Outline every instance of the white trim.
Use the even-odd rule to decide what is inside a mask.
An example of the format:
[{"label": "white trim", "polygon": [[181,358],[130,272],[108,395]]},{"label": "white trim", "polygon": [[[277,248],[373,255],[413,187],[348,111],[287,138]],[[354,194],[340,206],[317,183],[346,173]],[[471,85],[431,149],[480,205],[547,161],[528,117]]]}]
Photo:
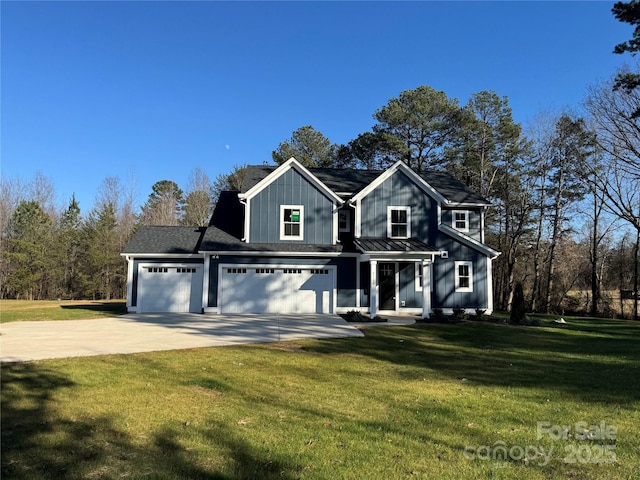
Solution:
[{"label": "white trim", "polygon": [[190,254],[172,254],[150,253],[121,253],[120,256],[133,259],[158,259],[191,258],[202,258],[201,252]]},{"label": "white trim", "polygon": [[[415,286],[415,292],[422,292],[424,283],[422,286],[420,280],[424,281],[424,273],[420,276],[420,266],[423,266],[423,273],[424,271],[424,262],[429,262],[430,265],[434,264],[432,259],[423,259],[420,261],[414,262]],[[430,291],[433,292],[433,268],[429,268],[429,277]]]},{"label": "white trim", "polygon": [[205,308],[207,308],[208,304],[209,295],[210,273],[211,254],[205,254],[204,257],[203,281],[202,284],[202,301],[203,313]]},{"label": "white trim", "polygon": [[[431,260],[424,259],[422,263],[423,276],[422,297],[422,318],[429,318],[432,310],[431,305],[431,293],[433,290],[433,281],[432,277],[433,273],[433,265]],[[428,271],[428,274],[424,273]]]},{"label": "white trim", "polygon": [[240,203],[244,206],[245,211],[244,220],[242,241],[249,243],[250,239],[250,220],[251,214],[250,203],[244,199],[239,199]]},{"label": "white trim", "polygon": [[333,243],[334,245],[338,243],[339,237],[339,209],[335,201],[332,205],[332,221]]},{"label": "white trim", "polygon": [[398,171],[405,173],[418,187],[437,201],[441,203],[447,203],[445,197],[441,194],[410,168],[402,161],[400,160],[380,175],[366,187],[355,195],[352,199],[352,201],[358,201],[365,197],[386,180]]},{"label": "white trim", "polygon": [[126,306],[129,312],[132,307],[133,284],[134,272],[134,259],[126,255],[127,265],[127,291]]},{"label": "white trim", "polygon": [[215,251],[203,251],[200,253],[210,253],[215,256],[267,256],[272,257],[276,256],[291,257],[332,257],[330,258],[339,257],[357,257],[361,255],[354,252],[306,252],[280,251],[252,251],[248,250],[234,251],[235,250],[227,251]]},{"label": "white trim", "polygon": [[355,204],[354,206],[355,210],[354,233],[354,237],[356,238],[360,238],[361,236],[362,229],[361,222],[361,202],[359,199]]},{"label": "white trim", "polygon": [[486,207],[480,210],[480,242],[484,244],[485,240],[485,211]]},{"label": "white trim", "polygon": [[378,260],[370,260],[370,278],[369,311],[371,317],[375,317],[377,313],[378,307],[378,287],[377,270]]},{"label": "white trim", "polygon": [[[460,232],[467,233],[469,232],[470,224],[470,210],[451,210],[452,218],[451,227]],[[464,227],[460,228],[457,225],[458,220],[456,216],[458,214],[464,214],[464,219],[460,221],[464,221]]]},{"label": "white trim", "polygon": [[[467,292],[472,292],[475,290],[473,289],[474,281],[473,262],[469,261],[454,261],[454,288],[456,293]],[[469,287],[460,287],[460,280],[459,267],[467,266],[469,270],[468,273],[469,283]]]},{"label": "white trim", "polygon": [[486,274],[487,288],[486,286],[487,294],[487,309],[486,314],[491,315],[493,312],[494,307],[493,300],[493,291],[492,268],[492,259],[486,256]]},{"label": "white trim", "polygon": [[[387,207],[387,237],[391,239],[399,239],[397,240],[407,239],[411,238],[411,206],[395,206],[391,205]],[[392,236],[392,211],[406,211],[406,236]],[[396,225],[401,225],[400,223],[396,223]]]},{"label": "white trim", "polygon": [[[350,233],[351,231],[351,212],[352,211],[347,208],[338,211],[338,232],[341,233]],[[346,223],[346,227],[344,227],[344,228],[340,226],[340,214],[344,214],[345,215]]]},{"label": "white trim", "polygon": [[361,264],[360,259],[356,259],[356,308],[361,308]]},{"label": "white trim", "polygon": [[341,205],[345,202],[306,168],[293,157],[281,165],[246,192],[242,194],[239,194],[239,198],[249,200],[257,195],[261,191],[288,171],[294,169],[320,190],[337,204]]},{"label": "white trim", "polygon": [[[280,226],[280,240],[293,240],[300,241],[304,240],[304,205],[280,205],[279,228]],[[299,210],[299,220],[297,223],[299,226],[299,235],[285,235],[285,224],[284,213],[286,209],[293,210]],[[287,223],[295,224],[296,222],[291,221]]]},{"label": "white trim", "polygon": [[493,259],[499,256],[500,252],[496,251],[484,244],[463,233],[456,230],[446,224],[441,223],[439,226],[439,230],[459,240],[463,243],[472,248],[488,256]]}]

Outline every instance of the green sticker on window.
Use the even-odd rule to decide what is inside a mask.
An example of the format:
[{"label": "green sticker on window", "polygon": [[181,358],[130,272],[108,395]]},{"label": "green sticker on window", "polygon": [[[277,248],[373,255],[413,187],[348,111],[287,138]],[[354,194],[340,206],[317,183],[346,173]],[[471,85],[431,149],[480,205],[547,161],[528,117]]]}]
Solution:
[{"label": "green sticker on window", "polygon": [[298,210],[294,210],[291,217],[293,222],[299,222],[300,220],[300,211]]}]

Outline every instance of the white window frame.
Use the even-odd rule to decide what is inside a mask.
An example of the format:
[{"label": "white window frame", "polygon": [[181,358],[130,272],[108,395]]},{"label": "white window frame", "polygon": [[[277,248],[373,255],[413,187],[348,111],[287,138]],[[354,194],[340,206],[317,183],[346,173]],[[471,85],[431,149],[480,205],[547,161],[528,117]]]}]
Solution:
[{"label": "white window frame", "polygon": [[[342,233],[346,233],[351,232],[351,211],[347,209],[342,209],[338,211],[338,218],[339,232]],[[340,216],[343,214],[346,222],[346,227],[340,226],[341,221]]]},{"label": "white window frame", "polygon": [[[280,205],[280,240],[304,240],[304,205]],[[285,217],[284,219],[286,209],[296,209],[300,211],[300,219],[299,223],[300,229],[299,235],[295,236],[291,235],[285,235]]]},{"label": "white window frame", "polygon": [[[470,218],[470,214],[468,210],[452,210],[452,227],[458,231],[463,232],[469,232]],[[464,227],[458,227],[458,221],[463,221],[463,220],[458,220],[457,217],[458,214],[462,214],[464,215]]]},{"label": "white window frame", "polygon": [[[407,239],[411,238],[411,206],[387,206],[387,237],[391,239]],[[392,236],[392,212],[396,210],[399,211],[406,211],[406,236]]]},{"label": "white window frame", "polygon": [[[473,262],[469,261],[454,261],[455,269],[454,271],[455,275],[455,292],[473,292]],[[460,286],[460,266],[468,266],[468,271],[469,287],[464,287]]]},{"label": "white window frame", "polygon": [[[422,282],[423,276],[420,271],[423,267],[422,262],[414,262],[415,278],[415,292],[422,292]],[[429,269],[430,277],[430,291],[434,291],[433,272],[434,268],[432,263]]]}]

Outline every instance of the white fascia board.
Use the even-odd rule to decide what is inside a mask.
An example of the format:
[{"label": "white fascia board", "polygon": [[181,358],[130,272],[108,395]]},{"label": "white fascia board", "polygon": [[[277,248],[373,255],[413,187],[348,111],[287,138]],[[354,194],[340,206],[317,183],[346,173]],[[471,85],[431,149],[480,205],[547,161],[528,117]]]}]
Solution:
[{"label": "white fascia board", "polygon": [[434,262],[434,257],[438,255],[438,252],[414,252],[410,253],[404,252],[363,252],[360,260],[367,261],[373,260],[380,261],[390,261],[394,262],[401,261],[409,261],[411,262],[421,260],[427,258]]},{"label": "white fascia board", "polygon": [[467,202],[456,202],[448,201],[448,199],[445,203],[446,206],[452,208],[467,207],[480,208],[484,207],[484,208],[488,207],[492,205],[491,203]]},{"label": "white fascia board", "polygon": [[243,194],[239,194],[240,200],[249,200],[255,196],[270,184],[292,168],[302,175],[308,181],[313,184],[321,191],[327,195],[331,199],[335,201],[339,206],[345,202],[306,168],[293,157],[281,165],[250,189]]},{"label": "white fascia board", "polygon": [[398,171],[405,173],[418,187],[433,198],[440,203],[447,203],[445,197],[423,179],[415,172],[407,166],[401,159],[385,171],[366,187],[352,197],[351,201],[356,202],[367,196],[369,194],[385,181]]},{"label": "white fascia board", "polygon": [[445,233],[458,240],[470,247],[486,255],[492,259],[498,257],[501,253],[476,240],[469,236],[464,234],[445,224],[441,223],[438,228]]},{"label": "white fascia board", "polygon": [[325,257],[357,257],[361,254],[354,252],[349,252],[345,253],[341,252],[293,252],[289,251],[285,252],[271,251],[241,251],[201,251],[212,256],[248,256],[271,257],[316,257],[320,258]]},{"label": "white fascia board", "polygon": [[121,253],[120,256],[129,257],[132,259],[161,258],[171,259],[178,258],[203,258],[202,251],[197,253],[187,254],[171,254],[149,253]]},{"label": "white fascia board", "polygon": [[339,242],[339,220],[338,215],[339,205],[334,202],[332,206],[332,227],[333,234],[332,236],[334,246]]}]

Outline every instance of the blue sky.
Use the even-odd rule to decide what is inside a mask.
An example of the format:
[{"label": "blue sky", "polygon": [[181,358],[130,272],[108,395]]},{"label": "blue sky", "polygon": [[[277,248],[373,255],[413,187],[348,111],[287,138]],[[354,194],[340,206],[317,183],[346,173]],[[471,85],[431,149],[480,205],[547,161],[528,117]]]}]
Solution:
[{"label": "blue sky", "polygon": [[612,2],[61,2],[1,2],[1,134],[2,176],[28,181],[39,171],[52,181],[63,206],[74,192],[84,213],[92,207],[96,190],[105,177],[119,176],[125,183],[135,178],[138,202],[143,203],[157,180],[170,179],[186,189],[188,175],[199,166],[213,179],[238,164],[271,163],[271,152],[297,128],[310,124],[335,143],[345,143],[373,126],[373,113],[402,91],[428,84],[465,104],[471,94],[487,89],[508,97],[516,120],[524,125],[543,110],[578,109],[588,86],[612,76],[620,65],[631,62],[631,57],[612,54],[613,46],[631,37],[631,27],[617,22],[610,13]]}]

